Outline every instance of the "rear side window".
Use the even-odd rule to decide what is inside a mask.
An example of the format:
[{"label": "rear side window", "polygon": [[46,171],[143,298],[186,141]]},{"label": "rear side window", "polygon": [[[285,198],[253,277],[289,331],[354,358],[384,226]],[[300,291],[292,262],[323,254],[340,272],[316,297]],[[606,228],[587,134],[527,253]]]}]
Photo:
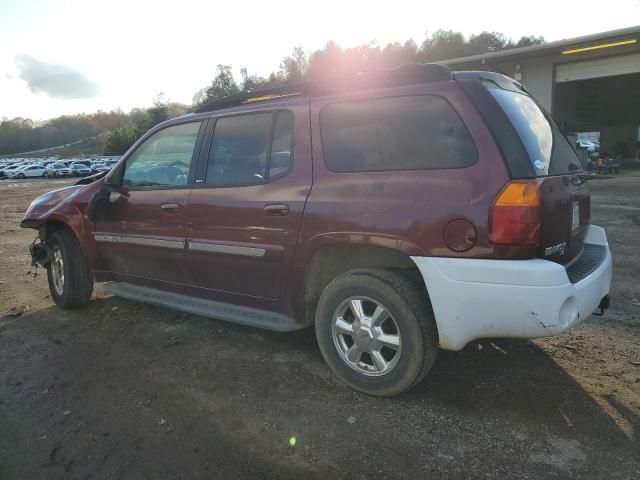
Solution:
[{"label": "rear side window", "polygon": [[581,164],[575,152],[554,123],[528,95],[510,90],[506,90],[487,82],[487,89],[500,106],[514,127],[528,154],[537,176],[556,175],[581,170]]},{"label": "rear side window", "polygon": [[293,115],[289,112],[268,112],[219,118],[216,122],[207,164],[206,183],[210,185],[223,186],[245,186],[265,183],[269,179],[288,171],[291,163],[293,131]]},{"label": "rear side window", "polygon": [[322,109],[320,117],[322,142],[326,165],[331,171],[342,172],[405,170],[457,168],[471,166],[477,160],[477,151],[469,133],[461,119],[445,99],[434,95],[391,97],[329,104]]}]

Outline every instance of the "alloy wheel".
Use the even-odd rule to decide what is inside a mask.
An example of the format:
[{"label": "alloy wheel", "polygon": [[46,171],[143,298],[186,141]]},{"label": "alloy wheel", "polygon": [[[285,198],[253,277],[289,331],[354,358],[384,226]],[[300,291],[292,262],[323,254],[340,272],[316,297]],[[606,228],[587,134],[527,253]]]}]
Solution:
[{"label": "alloy wheel", "polygon": [[55,290],[58,295],[62,295],[64,290],[64,264],[61,250],[59,246],[54,246],[53,258],[51,262],[51,274],[53,285]]},{"label": "alloy wheel", "polygon": [[335,311],[332,320],[332,337],[337,350],[341,358],[347,365],[360,373],[369,376],[378,376],[388,374],[397,364],[401,355],[402,339],[398,325],[389,312],[382,304],[372,298],[364,297],[350,297],[342,302]]}]

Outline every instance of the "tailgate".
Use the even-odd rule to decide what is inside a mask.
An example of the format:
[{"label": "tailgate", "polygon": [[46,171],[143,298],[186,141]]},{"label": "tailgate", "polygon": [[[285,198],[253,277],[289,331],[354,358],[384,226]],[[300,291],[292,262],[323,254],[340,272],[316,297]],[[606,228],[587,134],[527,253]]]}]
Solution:
[{"label": "tailgate", "polygon": [[541,240],[540,257],[563,264],[570,261],[581,253],[589,225],[590,217],[590,194],[583,172],[579,173],[553,176],[541,178],[540,192],[541,208]]}]

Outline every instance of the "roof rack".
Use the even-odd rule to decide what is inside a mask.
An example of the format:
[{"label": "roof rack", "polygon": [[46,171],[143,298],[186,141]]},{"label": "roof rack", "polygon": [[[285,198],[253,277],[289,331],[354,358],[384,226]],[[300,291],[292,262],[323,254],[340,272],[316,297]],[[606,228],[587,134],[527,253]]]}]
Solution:
[{"label": "roof rack", "polygon": [[452,79],[452,70],[444,64],[406,64],[387,69],[353,74],[311,81],[294,83],[220,98],[199,108],[195,113],[200,113],[280,98],[302,95],[307,96],[319,96],[352,91],[445,81]]}]

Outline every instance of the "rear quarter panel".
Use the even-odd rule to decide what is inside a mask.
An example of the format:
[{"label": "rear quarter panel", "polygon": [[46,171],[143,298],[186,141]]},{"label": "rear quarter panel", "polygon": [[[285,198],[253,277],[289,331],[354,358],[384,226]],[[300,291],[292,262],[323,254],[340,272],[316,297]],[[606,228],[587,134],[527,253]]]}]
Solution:
[{"label": "rear quarter panel", "polygon": [[[297,252],[296,265],[303,267],[307,265],[314,251],[323,246],[338,243],[367,244],[389,247],[413,256],[433,256],[487,258],[528,258],[536,253],[521,247],[496,247],[489,242],[488,231],[489,208],[496,195],[508,180],[508,174],[500,153],[482,119],[466,95],[454,81],[446,82],[369,92],[316,99],[311,101],[311,116],[313,140],[314,183],[305,212],[301,233],[301,245]],[[319,115],[323,106],[334,101],[361,99],[384,96],[432,94],[444,97],[454,108],[467,126],[478,151],[478,161],[470,167],[455,169],[347,173],[332,172],[325,165],[320,134]],[[477,243],[469,250],[459,253],[449,249],[443,241],[443,228],[453,219],[465,219],[473,224],[477,233]]]}]

